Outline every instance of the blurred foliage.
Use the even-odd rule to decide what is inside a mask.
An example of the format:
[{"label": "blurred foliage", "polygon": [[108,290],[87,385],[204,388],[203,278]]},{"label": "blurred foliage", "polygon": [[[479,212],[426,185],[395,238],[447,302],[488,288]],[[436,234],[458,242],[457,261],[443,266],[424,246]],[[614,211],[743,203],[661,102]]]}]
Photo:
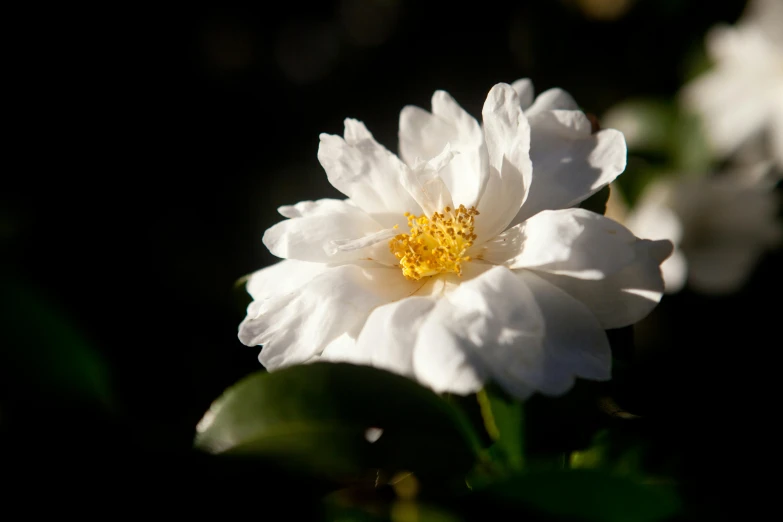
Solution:
[{"label": "blurred foliage", "polygon": [[607,126],[616,128],[624,132],[629,152],[628,162],[625,172],[614,181],[620,186],[630,206],[634,205],[646,187],[656,179],[662,176],[678,175],[683,176],[696,176],[707,174],[714,166],[714,158],[704,134],[701,120],[697,116],[685,112],[674,99],[635,98],[626,100],[611,108],[604,117],[604,121]]},{"label": "blurred foliage", "polygon": [[510,512],[515,509],[522,516],[532,516],[534,520],[576,520],[602,522],[635,522],[668,520],[679,511],[679,498],[667,488],[642,484],[632,480],[593,470],[566,470],[562,471],[535,471],[520,474],[475,493],[482,501],[495,506],[507,506]]},{"label": "blurred foliage", "polygon": [[64,312],[33,285],[25,282],[18,276],[5,273],[0,275],[0,336],[3,348],[0,352],[0,365],[3,375],[3,384],[7,386],[12,382],[14,389],[11,398],[26,401],[42,398],[66,403],[73,402],[85,402],[95,406],[110,408],[114,401],[108,369],[100,353],[71,321]]}]

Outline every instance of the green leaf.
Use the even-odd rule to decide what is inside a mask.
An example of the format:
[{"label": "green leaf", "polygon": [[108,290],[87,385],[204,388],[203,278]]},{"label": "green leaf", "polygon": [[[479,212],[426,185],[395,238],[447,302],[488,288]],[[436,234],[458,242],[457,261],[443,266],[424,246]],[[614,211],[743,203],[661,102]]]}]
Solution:
[{"label": "green leaf", "polygon": [[610,186],[607,185],[581,203],[578,207],[603,215],[606,213],[606,208],[610,193]]},{"label": "green leaf", "polygon": [[676,514],[680,505],[679,499],[671,488],[660,485],[652,485],[594,470],[569,470],[565,471],[540,471],[524,473],[488,487],[477,493],[484,502],[517,507],[529,512],[558,519],[578,520],[596,522],[650,522],[664,520]]},{"label": "green leaf", "polygon": [[478,392],[477,397],[486,429],[491,438],[495,442],[490,453],[510,469],[517,470],[522,468],[524,461],[524,414],[521,402],[511,397],[494,385],[490,385]]},{"label": "green leaf", "polygon": [[[469,469],[474,463],[479,446],[477,436],[462,413],[433,392],[404,377],[374,368],[340,363],[321,362],[288,368],[273,373],[259,372],[244,379],[229,389],[215,402],[199,424],[195,445],[210,452],[252,455],[278,458],[320,474],[338,477],[364,474],[369,469],[402,470],[439,474]],[[365,434],[370,427],[384,430],[377,441],[369,443]]]},{"label": "green leaf", "polygon": [[27,391],[17,390],[28,399],[35,394],[45,394],[35,398],[53,402],[80,401],[103,407],[112,406],[113,399],[108,372],[100,354],[61,310],[36,288],[23,282],[17,277],[6,277],[0,279],[0,314],[2,318],[0,364],[3,370],[8,370],[11,377],[23,376],[22,384]]}]

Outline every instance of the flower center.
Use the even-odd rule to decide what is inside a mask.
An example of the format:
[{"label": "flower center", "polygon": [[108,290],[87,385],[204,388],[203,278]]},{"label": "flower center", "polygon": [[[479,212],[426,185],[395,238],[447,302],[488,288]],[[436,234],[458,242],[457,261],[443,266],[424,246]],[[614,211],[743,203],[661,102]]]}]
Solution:
[{"label": "flower center", "polygon": [[389,241],[390,251],[399,259],[403,274],[408,279],[415,280],[445,272],[451,272],[461,275],[463,262],[469,262],[471,257],[464,255],[477,236],[474,232],[474,217],[480,214],[475,207],[467,208],[462,204],[456,210],[446,206],[443,213],[435,212],[429,219],[426,215],[416,216],[406,212],[410,234],[399,234]]}]

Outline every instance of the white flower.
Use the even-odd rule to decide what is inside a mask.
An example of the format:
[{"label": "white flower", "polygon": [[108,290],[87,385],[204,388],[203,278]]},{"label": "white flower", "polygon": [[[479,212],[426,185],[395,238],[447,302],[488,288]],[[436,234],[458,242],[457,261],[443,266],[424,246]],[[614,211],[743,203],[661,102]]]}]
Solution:
[{"label": "white flower", "polygon": [[695,291],[706,294],[724,294],[736,291],[745,283],[760,257],[769,249],[778,244],[783,236],[783,229],[777,217],[779,205],[774,189],[775,178],[769,175],[770,164],[745,167],[709,177],[681,178],[664,177],[648,185],[630,213],[617,187],[612,187],[607,215],[623,223],[639,237],[654,239],[670,239],[675,245],[674,253],[661,265],[667,293],[677,293],[687,284]]},{"label": "white flower", "polygon": [[734,152],[742,145],[759,137],[766,131],[771,153],[783,166],[783,0],[755,0],[750,3],[747,11],[735,26],[719,26],[712,29],[706,38],[707,52],[716,65],[684,88],[682,100],[687,107],[696,111],[703,117],[708,138],[715,152],[724,157]]},{"label": "white flower", "polygon": [[583,209],[570,208],[612,181],[625,168],[626,148],[621,133],[608,129],[592,135],[590,123],[569,95],[558,88],[544,92],[533,102],[533,86],[526,80],[493,86],[483,107],[483,127],[442,90],[433,94],[432,113],[409,105],[400,113],[400,159],[377,143],[361,122],[346,119],[344,137],[322,134],[318,157],[331,183],[349,199],[309,201],[279,208],[286,219],[267,230],[263,241],[272,253],[287,260],[252,274],[247,288],[254,299],[238,333],[243,344],[263,346],[258,359],[270,370],[317,360],[346,361],[379,367],[412,377],[435,390],[465,394],[477,391],[491,378],[521,399],[536,391],[551,394],[565,393],[576,378],[609,379],[611,355],[604,329],[626,326],[645,316],[661,298],[663,283],[658,265],[673,248],[668,241],[641,241],[616,222]]}]

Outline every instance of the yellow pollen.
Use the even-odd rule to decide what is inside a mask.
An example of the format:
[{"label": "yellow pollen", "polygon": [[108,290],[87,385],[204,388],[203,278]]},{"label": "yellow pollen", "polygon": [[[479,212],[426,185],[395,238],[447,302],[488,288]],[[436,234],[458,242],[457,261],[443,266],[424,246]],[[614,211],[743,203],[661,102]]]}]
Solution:
[{"label": "yellow pollen", "polygon": [[429,219],[426,215],[416,216],[405,212],[410,230],[410,234],[399,234],[389,241],[390,251],[399,259],[403,274],[407,279],[415,280],[445,272],[451,272],[461,275],[463,262],[470,262],[470,257],[465,255],[477,237],[474,231],[474,217],[480,214],[474,207],[468,208],[461,204],[456,210],[445,206],[443,213],[435,212]]}]

